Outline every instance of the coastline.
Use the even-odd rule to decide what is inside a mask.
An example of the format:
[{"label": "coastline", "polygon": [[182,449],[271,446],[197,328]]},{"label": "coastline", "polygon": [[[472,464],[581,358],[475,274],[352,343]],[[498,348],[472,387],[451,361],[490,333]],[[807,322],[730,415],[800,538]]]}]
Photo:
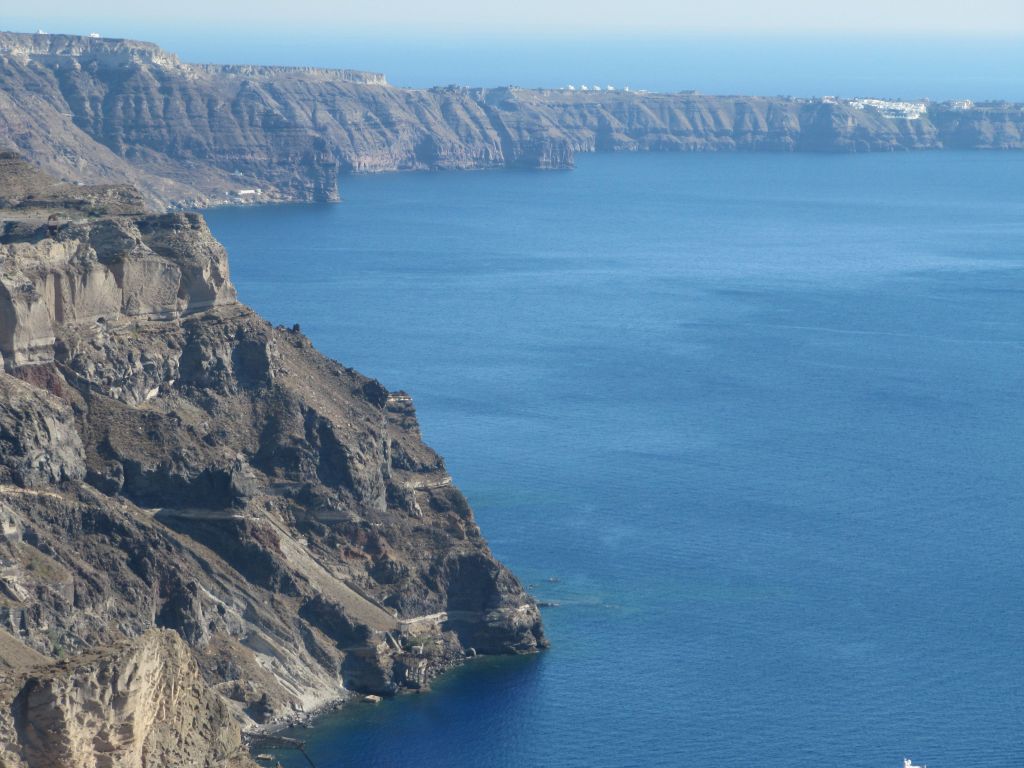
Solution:
[{"label": "coastline", "polygon": [[[571,169],[577,154],[615,152],[813,152],[848,153],[964,149],[1021,150],[1024,146],[1024,103],[955,101],[939,102],[862,98],[710,95],[694,92],[663,93],[568,86],[560,89],[492,88],[453,86],[417,89],[392,87],[381,74],[295,67],[187,65],[153,43],[62,35],[0,34],[0,58],[6,67],[3,84],[11,106],[0,118],[0,139],[53,176],[91,183],[128,183],[140,188],[152,208],[197,209],[226,204],[339,201],[340,174],[422,170]],[[223,105],[216,118],[191,106],[201,102]],[[82,74],[64,85],[57,75],[68,65]],[[31,114],[20,105],[39,104]]]}]

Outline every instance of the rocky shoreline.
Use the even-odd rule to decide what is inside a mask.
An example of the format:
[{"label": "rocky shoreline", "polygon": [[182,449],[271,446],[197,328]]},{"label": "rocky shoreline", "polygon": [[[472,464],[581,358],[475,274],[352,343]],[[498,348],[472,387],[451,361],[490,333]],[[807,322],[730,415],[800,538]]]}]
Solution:
[{"label": "rocky shoreline", "polygon": [[[354,706],[373,705],[388,700],[379,694],[351,692],[347,695],[328,700],[299,713],[290,713],[264,723],[250,723],[242,731],[243,741],[253,736],[276,735],[295,728],[315,728],[321,719]],[[451,672],[486,656],[477,654],[451,660],[449,663],[432,665],[422,684],[415,688],[403,687],[397,690],[391,697],[427,694],[431,692],[431,683]]]},{"label": "rocky shoreline", "polygon": [[0,158],[0,597],[0,766],[14,768],[89,767],[98,750],[115,766],[249,766],[241,734],[303,722],[358,696],[423,690],[439,675],[475,655],[532,653],[547,646],[537,603],[490,551],[467,504],[438,455],[422,442],[412,399],[319,354],[298,328],[273,327],[240,302],[230,281],[226,255],[198,213],[149,213],[139,192],[120,185],[94,187],[58,182],[9,152]]}]

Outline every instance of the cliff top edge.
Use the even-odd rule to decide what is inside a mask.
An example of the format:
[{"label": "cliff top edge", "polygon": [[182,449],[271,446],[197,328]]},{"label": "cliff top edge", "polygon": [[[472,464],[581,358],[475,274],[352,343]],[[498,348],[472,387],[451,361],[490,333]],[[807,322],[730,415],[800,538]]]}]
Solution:
[{"label": "cliff top edge", "polygon": [[309,76],[337,79],[347,82],[370,85],[388,85],[386,76],[382,73],[342,68],[246,64],[195,64],[182,62],[176,54],[166,51],[155,43],[124,38],[110,38],[93,35],[53,34],[43,32],[31,33],[0,31],[0,53],[15,56],[24,60],[40,60],[51,64],[64,58],[115,66],[135,62],[146,63],[164,68],[181,70],[204,74],[219,74],[253,76],[281,73],[299,73]]}]

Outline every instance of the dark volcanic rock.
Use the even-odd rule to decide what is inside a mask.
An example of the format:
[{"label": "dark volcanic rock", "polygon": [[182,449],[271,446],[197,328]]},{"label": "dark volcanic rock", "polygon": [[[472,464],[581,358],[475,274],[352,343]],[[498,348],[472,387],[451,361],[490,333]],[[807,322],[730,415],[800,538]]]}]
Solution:
[{"label": "dark volcanic rock", "polygon": [[15,484],[21,487],[36,487],[57,484],[64,481],[81,480],[85,477],[85,455],[71,409],[67,402],[44,390],[9,376],[0,376],[0,481]]},{"label": "dark volcanic rock", "polygon": [[[485,653],[530,652],[546,645],[536,604],[511,573],[492,556],[461,493],[452,485],[441,458],[422,443],[411,399],[320,355],[299,331],[273,327],[235,299],[224,253],[198,215],[108,214],[77,205],[95,193],[75,186],[62,225],[28,226],[33,213],[22,207],[0,213],[24,228],[9,227],[0,248],[0,343],[6,372],[0,373],[0,639],[50,658],[92,652],[123,641],[136,642],[160,627],[180,635],[203,680],[224,698],[181,700],[182,717],[216,713],[209,739],[223,740],[223,706],[243,721],[286,719],[348,696],[349,691],[388,693],[419,687],[464,657],[469,643]],[[18,698],[13,722],[0,720],[19,757],[9,765],[79,765],[42,744],[16,713],[53,706],[64,713],[50,725],[70,744],[84,744],[94,723],[66,701],[71,671],[53,668],[43,689],[23,676],[0,685],[0,694]],[[195,744],[179,753],[156,730],[133,733],[130,749],[160,765],[225,765]],[[46,190],[49,208],[57,207],[62,189],[9,158],[0,165],[0,199],[27,199],[26,188]],[[179,684],[159,677],[160,654],[180,651],[160,642],[144,646],[154,691]],[[92,695],[105,702],[110,675],[88,672]],[[116,729],[121,711],[97,704]],[[21,190],[7,191],[5,174],[14,175]]]}]

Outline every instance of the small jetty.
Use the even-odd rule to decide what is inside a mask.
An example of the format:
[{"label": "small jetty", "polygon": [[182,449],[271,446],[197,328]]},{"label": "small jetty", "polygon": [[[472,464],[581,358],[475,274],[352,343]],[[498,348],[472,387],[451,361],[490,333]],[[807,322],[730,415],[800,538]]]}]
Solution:
[{"label": "small jetty", "polygon": [[306,751],[304,742],[297,739],[272,734],[258,733],[246,733],[243,738],[249,748],[260,748],[265,747],[283,749],[292,749],[300,752],[312,768],[316,768],[315,764]]}]

